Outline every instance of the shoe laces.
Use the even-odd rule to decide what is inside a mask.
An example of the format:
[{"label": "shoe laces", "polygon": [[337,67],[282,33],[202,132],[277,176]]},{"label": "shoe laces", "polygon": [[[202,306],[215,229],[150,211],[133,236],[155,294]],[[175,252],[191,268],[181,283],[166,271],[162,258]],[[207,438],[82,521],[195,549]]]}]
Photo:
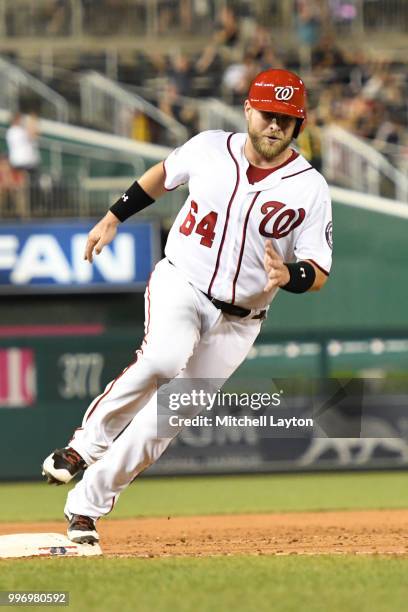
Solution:
[{"label": "shoe laces", "polygon": [[84,529],[89,529],[93,530],[95,529],[95,525],[93,519],[89,517],[81,515],[74,515],[73,520],[76,526],[86,528]]},{"label": "shoe laces", "polygon": [[85,463],[84,462],[81,456],[74,449],[70,448],[65,450],[64,451],[64,459],[69,463],[72,465],[81,464]]}]

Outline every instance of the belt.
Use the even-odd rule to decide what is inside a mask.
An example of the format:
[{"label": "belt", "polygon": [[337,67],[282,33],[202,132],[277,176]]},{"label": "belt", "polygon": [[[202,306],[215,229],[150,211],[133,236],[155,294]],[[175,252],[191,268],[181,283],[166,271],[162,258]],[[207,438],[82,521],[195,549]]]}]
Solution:
[{"label": "belt", "polygon": [[[214,298],[203,292],[206,297],[210,300],[215,307],[225,313],[242,318],[247,316],[251,313],[250,309],[245,308],[226,302]],[[262,310],[257,314],[250,318],[254,319],[258,319],[263,320],[266,315],[266,310]]]},{"label": "belt", "polygon": [[[215,307],[225,313],[242,318],[248,316],[252,310],[242,307],[226,302],[222,301],[210,296],[204,292],[202,292],[211,302]],[[264,309],[257,314],[252,317],[252,319],[258,319],[263,320],[266,316],[266,310]],[[174,266],[173,262],[168,260],[170,264]]]}]

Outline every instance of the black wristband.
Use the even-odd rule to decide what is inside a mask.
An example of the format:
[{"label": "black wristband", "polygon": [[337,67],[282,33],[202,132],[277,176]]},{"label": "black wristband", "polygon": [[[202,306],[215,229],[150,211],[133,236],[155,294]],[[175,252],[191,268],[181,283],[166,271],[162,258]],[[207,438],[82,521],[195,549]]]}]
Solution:
[{"label": "black wristband", "polygon": [[312,286],[316,277],[316,272],[314,266],[310,263],[306,261],[300,261],[296,263],[287,263],[285,264],[289,270],[290,278],[289,282],[280,288],[293,293],[303,293],[309,290]]},{"label": "black wristband", "polygon": [[122,222],[134,214],[142,210],[154,202],[155,200],[145,192],[138,182],[136,180],[127,191],[110,207],[110,211]]}]

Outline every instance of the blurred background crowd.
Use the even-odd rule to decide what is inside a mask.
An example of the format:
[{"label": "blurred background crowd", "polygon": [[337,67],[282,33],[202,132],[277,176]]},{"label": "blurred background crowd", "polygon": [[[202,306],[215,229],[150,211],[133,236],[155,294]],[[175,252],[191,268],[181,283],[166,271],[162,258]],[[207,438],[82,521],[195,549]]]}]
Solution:
[{"label": "blurred background crowd", "polygon": [[[400,188],[386,189],[384,195],[404,197],[406,187],[401,176],[408,168],[408,99],[407,42],[408,4],[402,0],[171,0],[12,0],[0,0],[0,29],[3,35],[0,45],[0,72],[6,84],[0,95],[0,107],[15,112],[20,111],[117,134],[137,141],[174,146],[203,129],[245,130],[241,107],[255,73],[272,66],[286,68],[302,74],[309,92],[307,125],[298,141],[299,150],[319,169],[324,169],[324,147],[322,129],[330,125],[342,129],[334,146],[338,158],[339,138],[344,148],[348,133],[359,139],[352,141],[355,152],[383,168],[388,181],[398,180]],[[340,182],[332,168],[328,167],[329,180]],[[4,170],[0,185],[10,180]],[[349,185],[365,191],[365,183]],[[10,162],[10,149],[3,148]],[[348,163],[356,168],[355,160]]]}]

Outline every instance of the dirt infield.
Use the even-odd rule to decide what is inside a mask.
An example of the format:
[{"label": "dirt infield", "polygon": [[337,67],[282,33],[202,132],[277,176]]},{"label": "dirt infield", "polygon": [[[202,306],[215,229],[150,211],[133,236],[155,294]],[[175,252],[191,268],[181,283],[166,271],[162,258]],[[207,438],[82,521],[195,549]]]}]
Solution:
[{"label": "dirt infield", "polygon": [[[385,510],[381,511],[352,511],[309,513],[261,514],[155,518],[145,518],[122,520],[109,519],[100,521],[98,528],[101,538],[101,545],[106,556],[162,557],[183,556],[196,557],[214,555],[255,554],[261,555],[286,554],[356,553],[365,554],[408,554],[408,510]],[[47,523],[0,523],[0,534],[39,532],[65,532],[66,524],[62,522]]]}]

